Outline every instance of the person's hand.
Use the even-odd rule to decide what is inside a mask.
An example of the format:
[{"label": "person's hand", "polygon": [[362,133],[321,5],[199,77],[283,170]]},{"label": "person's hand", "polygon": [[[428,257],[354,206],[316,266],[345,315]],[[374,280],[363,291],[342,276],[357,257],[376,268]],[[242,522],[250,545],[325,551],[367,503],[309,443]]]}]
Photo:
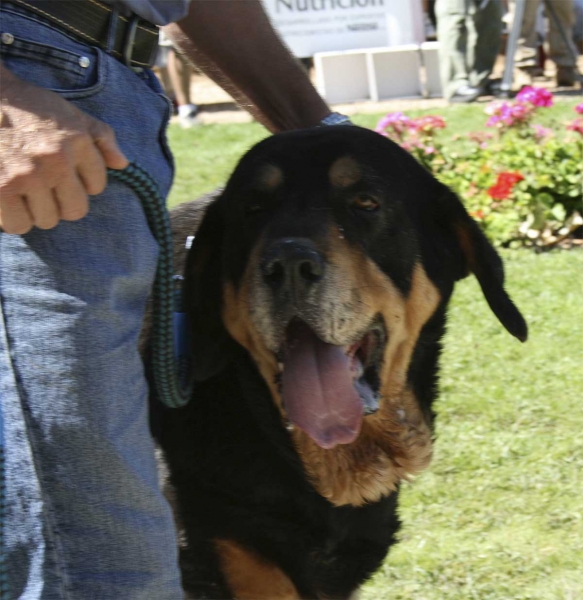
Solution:
[{"label": "person's hand", "polygon": [[129,162],[117,145],[114,132],[107,124],[93,118],[56,94],[25,82],[0,65],[2,103],[0,110],[0,228],[8,233],[24,234],[34,226],[44,229],[54,228],[61,220],[73,221],[84,217],[89,210],[88,195],[100,194],[107,184],[106,167],[123,170]]}]

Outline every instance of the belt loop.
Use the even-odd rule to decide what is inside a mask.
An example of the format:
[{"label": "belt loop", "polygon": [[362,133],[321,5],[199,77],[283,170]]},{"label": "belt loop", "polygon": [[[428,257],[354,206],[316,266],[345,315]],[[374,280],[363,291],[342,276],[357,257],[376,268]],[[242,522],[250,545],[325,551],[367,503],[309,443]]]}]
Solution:
[{"label": "belt loop", "polygon": [[134,14],[130,19],[126,34],[126,38],[124,42],[123,53],[123,60],[127,67],[131,67],[131,63],[134,43],[138,25],[139,17]]},{"label": "belt loop", "polygon": [[111,8],[111,14],[108,27],[105,50],[107,54],[112,54],[113,49],[115,44],[117,28],[119,21],[119,10],[115,8]]}]

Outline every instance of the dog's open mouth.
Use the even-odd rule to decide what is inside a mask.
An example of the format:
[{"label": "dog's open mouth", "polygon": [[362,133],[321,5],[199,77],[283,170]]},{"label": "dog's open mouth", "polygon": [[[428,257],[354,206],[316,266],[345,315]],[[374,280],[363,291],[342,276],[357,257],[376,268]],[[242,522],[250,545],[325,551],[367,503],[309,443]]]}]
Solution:
[{"label": "dog's open mouth", "polygon": [[376,320],[358,341],[348,346],[338,346],[323,342],[308,325],[301,320],[293,319],[286,329],[286,340],[281,353],[281,382],[284,407],[291,423],[306,432],[320,447],[328,449],[340,444],[348,444],[355,440],[359,433],[364,415],[373,413],[378,409],[380,380],[379,373],[386,337],[386,330],[381,319]]}]

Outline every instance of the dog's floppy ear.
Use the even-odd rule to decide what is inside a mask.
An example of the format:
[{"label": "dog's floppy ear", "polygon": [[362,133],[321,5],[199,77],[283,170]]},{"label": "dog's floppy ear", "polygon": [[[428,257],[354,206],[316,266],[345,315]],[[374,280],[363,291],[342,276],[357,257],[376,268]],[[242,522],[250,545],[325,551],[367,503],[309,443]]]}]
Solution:
[{"label": "dog's floppy ear", "polygon": [[222,248],[224,233],[224,226],[219,199],[209,205],[188,255],[185,268],[185,279],[183,297],[185,308],[189,318],[191,354],[192,358],[191,371],[196,381],[202,381],[216,375],[226,366],[232,354],[234,343],[223,324],[222,317],[223,290],[222,279]]},{"label": "dog's floppy ear", "polygon": [[438,204],[439,212],[438,220],[446,219],[448,228],[453,235],[461,254],[462,263],[458,278],[465,277],[470,271],[474,274],[491,309],[508,332],[523,342],[527,339],[528,329],[525,320],[507,293],[504,288],[504,272],[502,260],[476,223],[468,214],[457,196],[446,187],[440,196]]}]

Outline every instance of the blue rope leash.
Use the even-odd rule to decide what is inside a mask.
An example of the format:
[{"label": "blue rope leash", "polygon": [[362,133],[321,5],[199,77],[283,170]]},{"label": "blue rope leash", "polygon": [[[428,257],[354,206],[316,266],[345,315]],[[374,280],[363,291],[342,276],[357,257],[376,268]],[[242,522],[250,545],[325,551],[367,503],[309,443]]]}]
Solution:
[{"label": "blue rope leash", "polygon": [[142,168],[133,162],[123,170],[108,169],[108,175],[130,187],[141,201],[150,228],[159,245],[159,256],[155,281],[153,289],[153,320],[151,336],[152,354],[152,367],[155,387],[160,400],[169,407],[174,408],[185,406],[192,395],[193,381],[189,381],[185,371],[188,364],[188,344],[185,337],[187,330],[186,316],[183,310],[181,299],[181,289],[175,289],[176,282],[183,278],[174,276],[173,247],[169,216],[165,206],[165,202],[154,179]]}]

